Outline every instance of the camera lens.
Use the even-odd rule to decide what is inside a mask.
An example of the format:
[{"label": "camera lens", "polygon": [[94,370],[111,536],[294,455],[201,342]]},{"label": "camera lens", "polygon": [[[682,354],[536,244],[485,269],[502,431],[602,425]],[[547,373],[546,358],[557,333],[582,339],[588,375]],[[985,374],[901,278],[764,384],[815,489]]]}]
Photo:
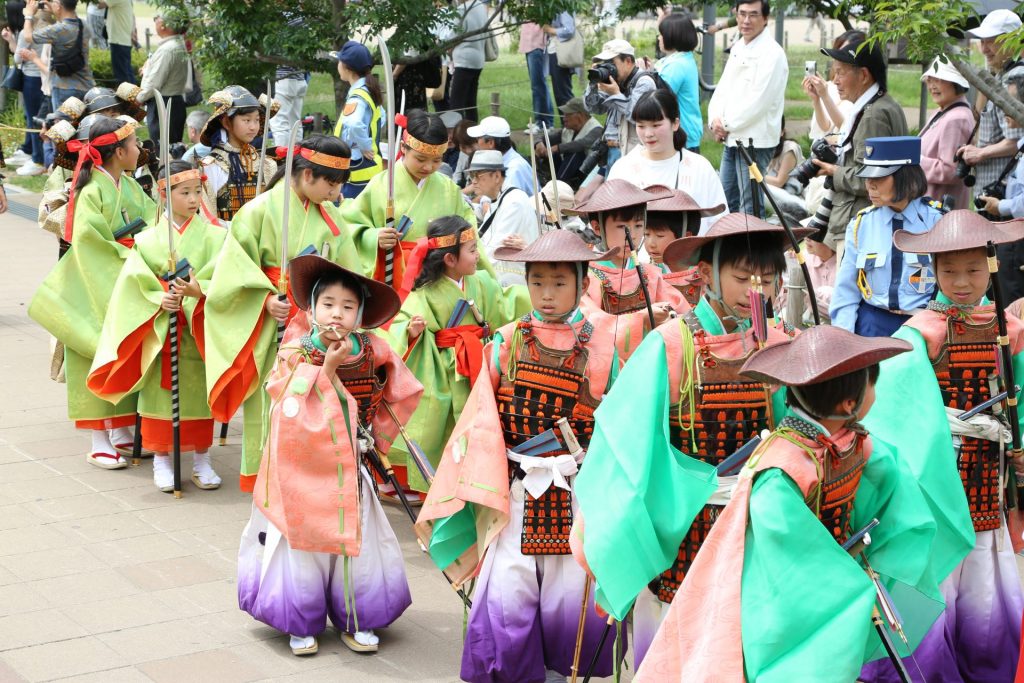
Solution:
[{"label": "camera lens", "polygon": [[984,200],[979,197],[974,199],[974,205],[976,209],[983,209],[986,205]]}]

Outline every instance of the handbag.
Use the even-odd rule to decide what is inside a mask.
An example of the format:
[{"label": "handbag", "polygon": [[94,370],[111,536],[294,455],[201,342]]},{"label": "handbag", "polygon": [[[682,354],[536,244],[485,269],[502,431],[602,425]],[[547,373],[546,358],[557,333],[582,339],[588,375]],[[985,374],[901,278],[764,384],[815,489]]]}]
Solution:
[{"label": "handbag", "polygon": [[439,102],[444,100],[448,75],[448,69],[447,65],[442,65],[440,68],[439,86],[434,88],[427,88],[426,91],[427,97],[434,102]]},{"label": "handbag", "polygon": [[16,66],[11,66],[7,71],[3,80],[2,87],[8,90],[15,91],[22,91],[24,87],[24,75],[21,69]]},{"label": "handbag", "polygon": [[186,107],[191,107],[200,104],[204,100],[200,76],[190,55],[188,59],[188,71],[183,99]]},{"label": "handbag", "polygon": [[87,63],[82,51],[84,27],[80,19],[67,20],[77,25],[77,34],[74,46],[69,49],[65,49],[60,52],[56,52],[51,57],[51,70],[61,77],[67,78],[83,70]]},{"label": "handbag", "polygon": [[584,62],[584,42],[582,34],[579,30],[576,30],[571,39],[564,41],[556,41],[555,48],[558,67],[572,69],[582,66]]},{"label": "handbag", "polygon": [[499,49],[495,35],[492,33],[488,33],[485,39],[484,44],[485,62],[493,62],[497,60],[499,56]]}]

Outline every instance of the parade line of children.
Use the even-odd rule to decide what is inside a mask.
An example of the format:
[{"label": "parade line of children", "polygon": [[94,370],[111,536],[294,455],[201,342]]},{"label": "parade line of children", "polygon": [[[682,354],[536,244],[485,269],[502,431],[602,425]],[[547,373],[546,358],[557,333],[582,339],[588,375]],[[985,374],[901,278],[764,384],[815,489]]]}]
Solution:
[{"label": "parade line of children", "polygon": [[[198,167],[177,160],[157,173],[152,196],[132,178],[141,161],[133,115],[68,108],[56,186],[68,180],[60,259],[32,299],[29,314],[63,345],[69,417],[92,437],[87,461],[106,470],[127,468],[135,423],[161,492],[175,489],[171,451],[192,452],[191,482],[201,491],[222,485],[209,459],[215,424],[244,413],[240,488],[252,495],[252,513],[240,539],[237,591],[240,608],[287,636],[294,655],[313,655],[330,622],[353,652],[375,652],[413,600],[398,539],[380,502],[403,502],[418,539],[467,604],[460,678],[472,682],[538,682],[617,675],[627,665],[637,681],[1012,681],[1017,674],[1024,603],[1006,518],[1024,481],[1014,378],[1024,377],[1024,324],[989,298],[993,246],[1024,239],[1024,221],[993,223],[969,211],[935,212],[930,225],[895,231],[890,247],[919,269],[894,274],[891,287],[915,287],[929,298],[892,336],[865,337],[830,325],[796,331],[771,313],[791,248],[811,230],[787,231],[748,214],[730,214],[700,226],[722,207],[702,207],[681,191],[610,180],[574,209],[601,239],[592,247],[571,231],[541,226],[536,241],[497,247],[492,259],[521,265],[527,284],[502,287],[481,248],[474,215],[453,183],[437,171],[448,133],[437,115],[409,111],[398,157],[351,199],[341,199],[353,153],[337,136],[312,136],[295,145],[290,176],[251,146],[268,114],[264,101],[235,85],[210,98],[216,109],[201,136],[214,153]],[[911,138],[873,140],[868,173],[880,183],[920,157]],[[385,226],[385,207],[392,201],[408,229]]]}]

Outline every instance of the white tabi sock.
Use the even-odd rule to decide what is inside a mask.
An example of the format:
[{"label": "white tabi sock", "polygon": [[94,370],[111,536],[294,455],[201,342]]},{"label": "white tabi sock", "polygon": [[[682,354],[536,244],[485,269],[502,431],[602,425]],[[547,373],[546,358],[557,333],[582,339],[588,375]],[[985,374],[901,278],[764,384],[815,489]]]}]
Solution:
[{"label": "white tabi sock", "polygon": [[116,452],[111,442],[107,430],[91,430],[92,438],[92,453],[104,453],[114,455]]}]

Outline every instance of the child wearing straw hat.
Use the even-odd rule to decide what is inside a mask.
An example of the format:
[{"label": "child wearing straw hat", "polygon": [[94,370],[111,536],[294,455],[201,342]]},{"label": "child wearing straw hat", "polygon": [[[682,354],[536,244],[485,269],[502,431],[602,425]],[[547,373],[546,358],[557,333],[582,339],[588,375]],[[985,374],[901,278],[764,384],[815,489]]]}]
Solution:
[{"label": "child wearing straw hat", "polygon": [[[459,583],[477,576],[463,653],[461,679],[472,682],[560,680],[593,660],[604,624],[595,611],[587,577],[569,553],[569,532],[578,507],[573,488],[578,468],[584,469],[595,409],[614,380],[619,366],[611,318],[599,311],[586,312],[580,307],[589,279],[587,263],[615,256],[613,250],[597,253],[572,232],[554,229],[523,249],[502,248],[495,257],[525,263],[532,310],[516,322],[500,328],[484,351],[484,366],[446,448],[417,524],[435,563]],[[603,677],[612,674],[612,647],[602,649],[594,674]]]},{"label": "child wearing straw hat", "polygon": [[[904,456],[915,475],[925,469],[924,459],[942,464],[951,476],[960,478],[963,486],[947,498],[938,498],[929,482],[922,478],[936,514],[967,520],[958,540],[971,546],[970,554],[957,565],[958,554],[944,553],[948,577],[940,587],[948,607],[913,654],[924,680],[1013,680],[1019,650],[1024,597],[1006,519],[1005,482],[1010,467],[1024,473],[1024,462],[1011,460],[1006,453],[1011,441],[1006,423],[1008,413],[1003,400],[964,421],[960,416],[1000,393],[996,309],[986,295],[990,285],[986,243],[1006,244],[1024,239],[1024,221],[992,223],[972,211],[958,210],[948,213],[927,233],[896,232],[893,243],[904,252],[930,256],[935,264],[938,292],[933,300],[893,335],[913,344],[913,351],[882,364],[883,374],[877,387],[879,416],[902,414],[898,425],[883,419],[866,423],[883,438],[895,429],[918,433],[919,445]],[[1024,324],[1009,314],[1006,320],[1016,382],[1024,369]],[[926,422],[919,410],[904,411],[908,405],[930,404],[944,408],[946,421]],[[871,682],[895,680],[889,667],[872,665],[861,676]]]},{"label": "child wearing straw hat", "polygon": [[400,545],[374,492],[373,480],[364,460],[369,449],[385,455],[424,391],[386,342],[369,331],[391,321],[401,304],[392,289],[316,255],[304,255],[289,263],[290,282],[301,313],[292,322],[267,385],[271,403],[266,452],[257,477],[250,520],[243,532],[238,560],[238,605],[256,619],[288,634],[294,655],[314,654],[329,617],[347,648],[360,653],[377,652],[381,638],[374,631],[391,625],[411,603]]},{"label": "child wearing straw hat", "polygon": [[[598,584],[602,605],[621,621],[633,606],[633,658],[638,666],[696,556],[728,500],[727,483],[736,477],[721,476],[714,497],[714,470],[752,438],[776,426],[785,413],[784,392],[739,375],[740,367],[757,349],[787,341],[792,334],[769,322],[763,306],[775,295],[785,264],[785,234],[782,228],[745,214],[730,214],[717,221],[704,236],[689,235],[670,243],[662,256],[676,273],[693,268],[707,287],[695,309],[657,327],[636,350],[597,413],[595,435],[591,445],[590,466],[579,478],[579,499],[587,530],[586,560]],[[643,552],[622,554],[624,544],[636,544]],[[633,492],[609,500],[608,490]],[[676,512],[667,516],[659,507],[670,504]],[[768,298],[750,297],[753,289]],[[797,228],[798,236],[810,230]]]},{"label": "child wearing straw hat", "polygon": [[670,190],[655,192],[641,190],[625,180],[606,181],[588,200],[574,206],[572,211],[586,216],[595,233],[601,237],[601,247],[615,254],[611,259],[596,260],[590,264],[590,278],[584,305],[591,309],[595,308],[618,317],[615,322],[619,353],[624,361],[628,358],[649,331],[669,318],[671,314],[690,309],[683,296],[663,279],[660,268],[636,263],[636,253],[630,253],[629,244],[639,251],[643,243],[647,202],[670,197]]},{"label": "child wearing straw hat", "polygon": [[[872,438],[861,424],[875,400],[880,361],[911,350],[904,340],[862,337],[837,327],[818,325],[788,341],[761,349],[747,360],[740,373],[751,380],[785,387],[791,412],[750,456],[725,507],[696,557],[634,680],[641,682],[776,680],[855,681],[865,661],[886,657],[877,628],[903,650],[916,644],[943,605],[937,584],[949,570],[949,560],[965,556],[968,546],[947,540],[955,537],[956,522],[933,516],[927,498],[957,490],[960,482],[949,472],[925,472],[932,486],[924,492],[898,455],[917,435],[906,435],[898,448]],[[867,538],[857,534],[877,519]]]}]

